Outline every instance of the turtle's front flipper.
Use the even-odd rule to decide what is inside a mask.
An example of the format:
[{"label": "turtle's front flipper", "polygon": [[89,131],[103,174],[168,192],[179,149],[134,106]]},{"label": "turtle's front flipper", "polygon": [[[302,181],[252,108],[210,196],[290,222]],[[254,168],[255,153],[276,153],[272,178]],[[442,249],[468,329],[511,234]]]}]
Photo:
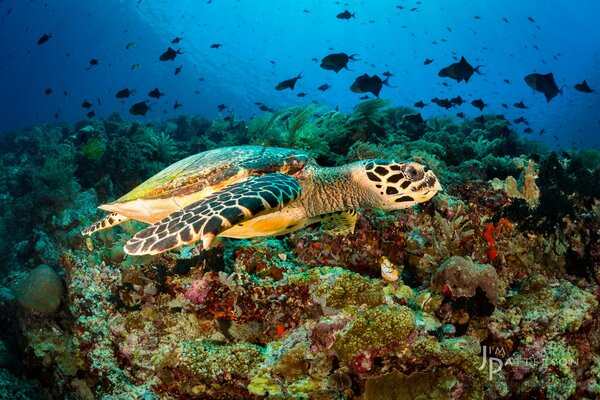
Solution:
[{"label": "turtle's front flipper", "polygon": [[346,211],[342,211],[325,214],[320,216],[322,226],[321,229],[328,234],[337,235],[353,234],[358,215],[355,210],[348,210]]},{"label": "turtle's front flipper", "polygon": [[228,228],[257,216],[277,211],[297,199],[300,194],[301,189],[298,181],[290,176],[276,173],[257,177],[252,177],[242,182],[231,185],[190,205],[179,211],[173,213],[162,220],[137,233],[125,246],[125,253],[133,255],[157,254],[184,245],[190,244],[202,239],[204,249],[209,247],[214,237]]},{"label": "turtle's front flipper", "polygon": [[125,216],[115,213],[111,213],[105,217],[100,220],[96,222],[92,225],[82,230],[81,234],[85,236],[90,235],[97,231],[109,228],[122,223],[123,222],[128,220],[129,218]]}]

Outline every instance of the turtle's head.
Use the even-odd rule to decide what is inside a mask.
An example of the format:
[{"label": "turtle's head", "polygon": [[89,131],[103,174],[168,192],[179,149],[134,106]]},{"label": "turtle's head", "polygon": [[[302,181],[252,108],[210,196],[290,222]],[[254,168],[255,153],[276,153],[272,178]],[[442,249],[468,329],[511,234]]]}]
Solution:
[{"label": "turtle's head", "polygon": [[385,210],[390,210],[406,208],[418,203],[424,202],[432,198],[442,188],[435,174],[422,165],[414,162],[390,160],[373,159],[361,161],[359,171],[359,178],[376,199],[374,205]]}]

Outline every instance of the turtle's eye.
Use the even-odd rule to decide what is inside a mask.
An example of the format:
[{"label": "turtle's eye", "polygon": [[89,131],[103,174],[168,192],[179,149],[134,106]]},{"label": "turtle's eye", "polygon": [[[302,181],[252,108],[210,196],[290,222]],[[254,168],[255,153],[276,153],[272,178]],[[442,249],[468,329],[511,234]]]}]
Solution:
[{"label": "turtle's eye", "polygon": [[424,173],[422,169],[418,169],[412,165],[408,165],[405,169],[404,171],[407,178],[412,182],[417,181],[422,179],[424,175]]}]

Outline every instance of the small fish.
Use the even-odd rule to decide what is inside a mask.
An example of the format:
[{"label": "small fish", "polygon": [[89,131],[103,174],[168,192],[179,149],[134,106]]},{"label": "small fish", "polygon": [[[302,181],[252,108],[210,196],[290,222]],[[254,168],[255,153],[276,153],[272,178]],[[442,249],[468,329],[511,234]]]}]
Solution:
[{"label": "small fish", "polygon": [[324,92],[330,88],[332,86],[330,86],[326,83],[324,84],[319,86],[317,89]]},{"label": "small fish", "polygon": [[510,80],[506,79],[503,79],[503,80],[506,84],[510,84]]},{"label": "small fish", "polygon": [[593,93],[594,91],[595,90],[591,89],[586,81],[584,79],[582,83],[575,84],[574,87],[576,90],[585,93]]},{"label": "small fish", "polygon": [[464,118],[463,119],[465,118],[465,114],[463,112],[459,112],[455,114],[457,115],[456,116],[460,118]]},{"label": "small fish", "polygon": [[215,43],[213,44],[212,45],[211,43],[210,48],[217,49],[223,46],[221,45],[223,44]]},{"label": "small fish", "polygon": [[99,61],[96,59],[91,59],[89,62],[89,63],[91,66],[95,66],[99,65]]},{"label": "small fish", "polygon": [[472,105],[477,108],[481,111],[488,105],[484,103],[482,99],[476,99],[471,102],[471,106]]},{"label": "small fish", "polygon": [[461,97],[462,96],[458,96],[454,98],[449,99],[451,100],[449,101],[453,104],[460,106],[465,102]]},{"label": "small fish", "polygon": [[425,123],[425,121],[422,117],[421,113],[416,113],[414,114],[406,114],[401,118],[404,120],[412,123],[416,125],[420,125]]},{"label": "small fish", "polygon": [[125,88],[120,90],[116,93],[115,97],[119,99],[128,98],[135,93],[134,92],[134,91],[127,88]]},{"label": "small fish", "polygon": [[271,108],[270,108],[264,104],[261,104],[259,107],[260,110],[266,112],[273,112],[275,111]]},{"label": "small fish", "polygon": [[521,102],[515,103],[512,105],[516,108],[524,109],[529,108],[522,102],[524,101],[519,101]]},{"label": "small fish", "polygon": [[181,71],[183,67],[184,66],[178,66],[180,67],[176,67],[174,73],[174,75],[178,75]]},{"label": "small fish", "polygon": [[81,107],[85,108],[86,109],[90,109],[93,105],[93,104],[86,100],[85,100],[81,103]]},{"label": "small fish", "polygon": [[182,107],[183,105],[176,100],[173,106],[174,111],[175,110]]},{"label": "small fish", "polygon": [[347,10],[344,11],[344,12],[337,14],[336,18],[341,19],[345,19],[347,20],[352,18],[356,18],[356,13],[351,13]]},{"label": "small fish", "polygon": [[175,37],[171,42],[173,44],[177,44],[183,39],[179,37]]},{"label": "small fish", "polygon": [[86,116],[88,117],[86,118],[91,118],[95,117],[95,111],[93,110],[88,112],[87,112]]},{"label": "small fish", "polygon": [[381,74],[386,77],[391,77],[395,75],[391,73],[392,72],[386,71],[383,73]]},{"label": "small fish", "polygon": [[153,98],[159,99],[160,97],[164,95],[164,93],[160,92],[161,91],[157,88],[156,88],[152,90],[148,93],[148,97],[149,96]]},{"label": "small fish", "polygon": [[432,59],[426,58],[424,62],[423,61],[423,65],[427,65],[431,64],[434,60],[435,59]]},{"label": "small fish", "polygon": [[359,97],[359,100],[367,100],[371,98],[370,96],[366,95]]},{"label": "small fish", "polygon": [[275,87],[275,89],[280,91],[290,88],[288,89],[294,90],[295,85],[297,81],[298,80],[302,78],[302,73],[299,74],[299,75],[294,78],[289,79],[279,82]]},{"label": "small fish", "polygon": [[453,105],[447,98],[443,99],[440,99],[436,97],[430,100],[432,102],[440,107],[442,107],[446,109],[449,109],[453,107]]},{"label": "small fish", "polygon": [[389,282],[394,282],[398,280],[399,276],[399,271],[397,267],[385,256],[381,256],[380,261],[380,265],[381,275],[383,279]]},{"label": "small fish", "polygon": [[133,65],[129,68],[132,70],[137,70],[142,66],[138,63],[134,63],[136,64],[131,64]]},{"label": "small fish", "polygon": [[515,119],[512,121],[516,124],[522,123],[527,124],[528,124],[527,120],[523,117],[520,117]]},{"label": "small fish", "polygon": [[427,105],[421,100],[419,101],[414,103],[413,106],[419,108],[423,108]]},{"label": "small fish", "polygon": [[321,61],[320,67],[327,70],[332,70],[337,73],[343,69],[348,69],[347,65],[349,61],[355,61],[359,60],[355,58],[356,54],[348,55],[345,53],[336,53],[325,56]]},{"label": "small fish", "polygon": [[301,98],[306,96],[308,94],[304,92],[301,92],[297,94],[297,97],[301,97]]},{"label": "small fish", "polygon": [[134,42],[130,42],[126,44],[125,49],[127,49],[128,50],[136,47],[136,44]]},{"label": "small fish", "polygon": [[355,79],[354,83],[351,85],[350,90],[355,93],[371,93],[378,97],[381,90],[384,85],[391,87],[388,82],[389,77],[382,81],[380,77],[376,75],[370,76],[367,74],[363,74]]},{"label": "small fish", "polygon": [[218,111],[221,112],[227,108],[229,108],[224,104],[219,104],[217,107]]},{"label": "small fish", "polygon": [[174,50],[173,48],[169,47],[168,48],[165,52],[160,55],[159,60],[162,61],[174,61],[177,55],[181,54],[185,54],[180,50],[182,49]]},{"label": "small fish", "polygon": [[560,93],[563,91],[559,89],[555,81],[552,73],[545,74],[533,73],[528,75],[524,79],[526,84],[536,91],[543,93],[545,95],[547,102],[549,102]]},{"label": "small fish", "polygon": [[531,17],[527,17],[527,18],[530,22],[535,23],[535,20]]},{"label": "small fish", "polygon": [[505,23],[509,23],[509,20],[505,17],[502,18],[502,19]]},{"label": "small fish", "polygon": [[54,91],[50,88],[48,88],[44,90],[44,94],[47,95],[49,95]]},{"label": "small fish", "polygon": [[444,68],[439,71],[438,76],[443,77],[447,77],[456,80],[459,84],[463,79],[467,84],[471,77],[475,72],[481,75],[482,73],[478,70],[483,66],[481,65],[473,67],[469,64],[463,56],[458,63],[454,63]]},{"label": "small fish", "polygon": [[531,134],[533,131],[534,130],[530,127],[526,127],[523,131],[528,134]]},{"label": "small fish", "polygon": [[141,101],[143,102],[136,103],[130,107],[129,112],[130,114],[138,116],[145,116],[148,111],[150,108],[147,103],[146,101]]},{"label": "small fish", "polygon": [[53,36],[50,34],[44,34],[39,39],[38,38],[37,45],[41,45],[47,42]]}]

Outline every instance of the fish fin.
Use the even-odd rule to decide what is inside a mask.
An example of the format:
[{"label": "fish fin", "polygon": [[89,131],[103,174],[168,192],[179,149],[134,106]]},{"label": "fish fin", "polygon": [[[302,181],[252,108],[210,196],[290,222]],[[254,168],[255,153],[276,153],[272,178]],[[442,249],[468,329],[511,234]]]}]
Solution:
[{"label": "fish fin", "polygon": [[233,226],[261,215],[277,212],[300,197],[301,187],[297,180],[288,175],[277,173],[257,177],[252,177],[244,181],[229,186],[169,215],[161,220],[139,232],[127,242],[124,249],[127,254],[134,255],[158,254],[177,247],[194,243],[201,240],[205,249],[209,248],[216,236]]}]

